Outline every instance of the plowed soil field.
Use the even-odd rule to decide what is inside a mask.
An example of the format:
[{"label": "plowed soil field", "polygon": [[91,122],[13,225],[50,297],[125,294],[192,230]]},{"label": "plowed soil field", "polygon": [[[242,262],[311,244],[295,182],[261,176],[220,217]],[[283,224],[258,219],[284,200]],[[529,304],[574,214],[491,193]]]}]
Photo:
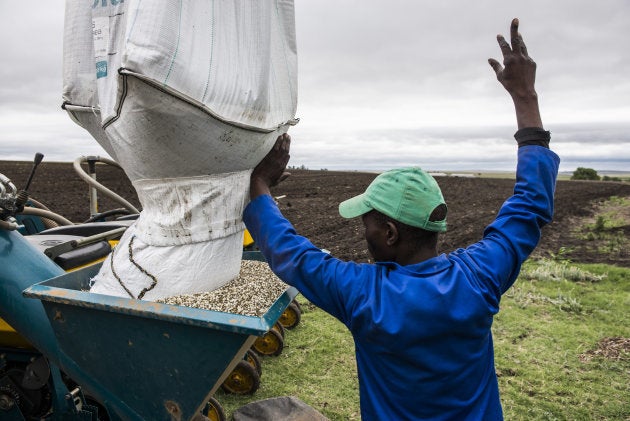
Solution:
[{"label": "plowed soil field", "polygon": [[[630,267],[630,252],[627,239],[630,233],[630,183],[585,181],[561,181],[557,183],[554,221],[544,229],[542,241],[534,254],[539,257],[561,256],[576,262],[598,262]],[[338,203],[363,191],[376,175],[372,173],[296,170],[291,170],[291,177],[273,189],[281,210],[294,225],[299,233],[309,238],[317,246],[331,251],[333,255],[346,260],[367,261],[369,257],[363,236],[361,219],[345,220],[337,212]],[[485,226],[492,221],[504,200],[511,195],[514,180],[500,178],[437,177],[449,208],[449,231],[441,237],[440,252],[448,252],[479,240]],[[71,163],[50,163],[44,161],[38,168],[29,190],[32,197],[45,204],[53,211],[62,215],[74,222],[82,222],[89,217],[89,198],[87,184],[76,175]],[[97,165],[97,177],[99,181],[138,207],[139,203],[132,185],[121,170],[107,165]],[[24,188],[32,166],[31,162],[0,161],[0,172],[11,179],[18,188]],[[592,235],[592,226],[602,214],[605,220],[614,220],[614,224]],[[99,211],[121,207],[105,196],[99,195]],[[621,201],[608,202],[612,196],[626,198]]]}]

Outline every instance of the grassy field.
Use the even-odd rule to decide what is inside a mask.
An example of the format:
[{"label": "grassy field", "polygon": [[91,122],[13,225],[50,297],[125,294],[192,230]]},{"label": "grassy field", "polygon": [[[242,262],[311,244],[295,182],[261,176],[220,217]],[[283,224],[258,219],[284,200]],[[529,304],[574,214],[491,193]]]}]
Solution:
[{"label": "grassy field", "polygon": [[[545,260],[526,264],[517,283],[503,298],[501,311],[495,319],[493,333],[495,342],[496,364],[505,416],[509,420],[630,420],[630,326],[628,312],[630,305],[630,270],[606,265],[579,265],[560,260]],[[228,414],[246,403],[271,397],[291,395],[299,397],[332,420],[360,420],[357,382],[352,338],[342,324],[320,310],[302,300],[303,315],[300,325],[286,334],[285,348],[280,356],[263,358],[263,373],[260,389],[252,396],[235,396],[218,392],[215,396],[226,409]]]},{"label": "grassy field", "polygon": [[514,420],[551,419],[581,420],[627,420],[630,415],[630,328],[628,316],[630,301],[630,270],[601,265],[572,265],[566,262],[543,261],[537,264],[528,264],[518,282],[503,299],[501,312],[495,319],[494,329],[496,364],[506,419]]}]

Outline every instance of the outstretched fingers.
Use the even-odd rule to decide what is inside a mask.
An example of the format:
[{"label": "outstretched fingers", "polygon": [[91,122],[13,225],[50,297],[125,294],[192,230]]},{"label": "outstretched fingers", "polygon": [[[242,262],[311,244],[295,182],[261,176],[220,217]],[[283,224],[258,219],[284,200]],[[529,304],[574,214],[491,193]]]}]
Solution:
[{"label": "outstretched fingers", "polygon": [[284,133],[277,138],[275,143],[273,149],[277,151],[286,151],[288,152],[290,148],[290,136],[286,133]]},{"label": "outstretched fingers", "polygon": [[509,57],[512,52],[512,49],[508,43],[503,36],[503,35],[499,34],[498,36],[497,34],[497,41],[501,50],[504,60],[508,57]]},{"label": "outstretched fingers", "polygon": [[288,133],[286,133],[282,135],[282,144],[281,146],[282,150],[288,153],[290,150],[291,137],[290,136]]},{"label": "outstretched fingers", "polygon": [[[501,50],[503,58],[504,65],[508,59],[512,54],[512,49],[508,43],[503,36],[499,34],[497,37],[497,41]],[[502,73],[504,69],[502,65],[496,60],[491,57],[488,62],[492,68],[499,79],[500,79]]]},{"label": "outstretched fingers", "polygon": [[[271,179],[270,188],[278,184],[283,181],[290,176],[290,173],[284,171],[290,159],[290,149],[291,137],[286,133],[278,137],[274,146],[276,166],[277,167],[275,176]],[[277,174],[279,170],[280,174]]]},{"label": "outstretched fingers", "polygon": [[510,30],[510,38],[511,46],[501,34],[497,35],[497,41],[501,50],[503,56],[504,62],[510,57],[514,54],[521,54],[527,57],[527,49],[524,42],[522,37],[518,30],[519,26],[519,22],[518,18],[514,18],[511,23]]},{"label": "outstretched fingers", "polygon": [[527,48],[520,33],[518,35],[521,52],[524,56],[528,57],[528,53]]},{"label": "outstretched fingers", "polygon": [[516,17],[511,21],[510,30],[510,36],[512,47],[515,52],[519,52],[521,44],[520,43],[522,40],[518,31],[519,25],[519,21]]},{"label": "outstretched fingers", "polygon": [[285,170],[290,158],[290,143],[291,139],[289,135],[285,133],[277,137],[276,141],[271,149],[252,171],[250,186],[250,198],[253,199],[264,194],[270,194],[269,188],[274,186],[288,177],[290,175]]},{"label": "outstretched fingers", "polygon": [[497,75],[497,76],[502,72],[503,68],[503,66],[496,60],[491,58],[487,60],[489,64]]},{"label": "outstretched fingers", "polygon": [[[496,38],[503,57],[503,65],[506,65],[510,63],[518,56],[528,57],[526,46],[521,35],[518,30],[519,26],[519,22],[518,18],[514,18],[511,22],[510,29],[510,35],[511,45],[506,40],[503,35],[499,34]],[[491,58],[488,62],[500,80],[505,68],[496,60]]]},{"label": "outstretched fingers", "polygon": [[519,20],[516,18],[514,18],[511,23],[510,32],[512,48],[512,51],[517,54],[521,54],[528,57],[527,48],[521,35],[518,30],[519,26]]}]

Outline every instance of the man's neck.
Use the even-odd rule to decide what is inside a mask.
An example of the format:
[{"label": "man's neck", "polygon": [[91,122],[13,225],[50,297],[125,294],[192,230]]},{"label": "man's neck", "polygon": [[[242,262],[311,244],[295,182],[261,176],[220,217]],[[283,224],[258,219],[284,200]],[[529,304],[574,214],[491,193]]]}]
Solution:
[{"label": "man's neck", "polygon": [[416,251],[412,253],[402,253],[397,256],[395,260],[399,265],[403,266],[420,263],[429,259],[436,257],[438,254],[437,249],[422,249]]}]

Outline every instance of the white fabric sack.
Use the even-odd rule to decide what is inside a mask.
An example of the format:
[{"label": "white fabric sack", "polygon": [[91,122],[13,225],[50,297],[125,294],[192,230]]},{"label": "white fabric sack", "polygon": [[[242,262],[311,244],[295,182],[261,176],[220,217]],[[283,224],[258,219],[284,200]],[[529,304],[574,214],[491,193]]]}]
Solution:
[{"label": "white fabric sack", "polygon": [[[173,246],[149,246],[137,236],[137,229],[133,224],[125,233],[119,244],[104,262],[99,272],[92,280],[91,292],[128,298],[139,298],[152,301],[166,297],[207,291],[220,286],[223,279],[232,280],[239,271],[241,260],[229,258],[234,255],[240,256],[242,252],[242,232],[211,241]],[[141,262],[140,268],[129,263],[131,256],[135,262]],[[129,243],[133,239],[132,256],[129,252]],[[146,288],[146,293],[141,295]]]},{"label": "white fabric sack", "polygon": [[[146,276],[134,263],[151,273],[159,273],[162,280],[143,298],[154,299],[179,293],[215,289],[237,276],[240,265],[243,226],[241,216],[246,199],[251,169],[266,155],[278,136],[293,125],[297,102],[297,64],[293,2],[285,0],[176,1],[154,0],[67,0],[64,45],[64,107],[75,122],[85,128],[122,167],[136,188],[143,210],[132,234],[126,234],[113,257],[116,275],[125,274],[124,284],[135,288],[146,284]],[[128,296],[109,268],[109,260],[97,276],[93,291]],[[143,248],[130,260],[126,248],[133,236],[133,246]]]}]

